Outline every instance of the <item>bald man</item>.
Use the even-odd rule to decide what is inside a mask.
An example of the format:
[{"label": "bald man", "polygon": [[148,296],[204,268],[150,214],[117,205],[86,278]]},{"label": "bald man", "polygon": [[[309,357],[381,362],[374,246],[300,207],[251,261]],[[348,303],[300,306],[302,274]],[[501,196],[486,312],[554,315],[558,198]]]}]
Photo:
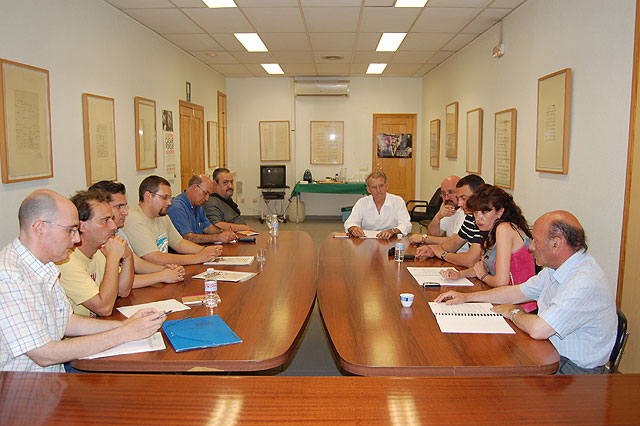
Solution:
[{"label": "bald man", "polygon": [[189,180],[187,189],[175,198],[167,210],[167,214],[182,237],[192,242],[200,244],[205,243],[223,242],[228,242],[236,240],[236,235],[230,230],[224,230],[215,225],[212,225],[206,215],[202,206],[210,197],[213,192],[213,183],[211,179],[204,175],[195,175]]},{"label": "bald man", "polygon": [[[586,253],[587,248],[584,231],[580,223],[571,213],[564,211],[555,211],[543,215],[534,223],[530,248],[538,265],[545,268],[538,274],[521,285],[499,287],[485,291],[470,293],[447,292],[438,296],[435,301],[450,304],[469,302],[484,302],[499,303],[492,308],[535,339],[549,339],[561,356],[558,374],[603,374],[615,341],[617,329],[616,307],[606,277],[594,258]],[[539,309],[537,314],[529,314],[513,304],[519,304],[533,300],[537,301]]]},{"label": "bald man", "polygon": [[47,190],[38,190],[28,196],[21,204],[18,214],[20,226],[20,236],[0,251],[0,370],[13,371],[64,372],[64,362],[98,353],[120,344],[149,337],[161,326],[164,320],[163,313],[152,309],[141,310],[125,321],[99,320],[72,314],[70,305],[58,279],[60,273],[54,263],[67,260],[71,248],[80,241],[78,232],[79,222],[78,213],[73,203],[55,192]]}]

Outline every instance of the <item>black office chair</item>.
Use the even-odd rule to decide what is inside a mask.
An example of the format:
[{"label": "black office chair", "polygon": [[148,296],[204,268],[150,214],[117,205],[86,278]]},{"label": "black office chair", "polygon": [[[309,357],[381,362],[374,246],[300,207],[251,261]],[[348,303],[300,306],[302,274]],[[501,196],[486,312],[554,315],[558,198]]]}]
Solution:
[{"label": "black office chair", "polygon": [[617,308],[617,314],[618,322],[617,333],[614,345],[609,360],[610,363],[609,368],[609,373],[613,374],[617,373],[618,368],[623,351],[625,345],[628,337],[627,326],[627,320],[625,316],[621,310]]},{"label": "black office chair", "polygon": [[431,198],[429,202],[422,200],[411,200],[407,201],[406,206],[410,214],[411,221],[420,223],[420,232],[422,232],[422,228],[428,226],[430,222],[438,211],[442,203],[441,190],[439,186]]}]

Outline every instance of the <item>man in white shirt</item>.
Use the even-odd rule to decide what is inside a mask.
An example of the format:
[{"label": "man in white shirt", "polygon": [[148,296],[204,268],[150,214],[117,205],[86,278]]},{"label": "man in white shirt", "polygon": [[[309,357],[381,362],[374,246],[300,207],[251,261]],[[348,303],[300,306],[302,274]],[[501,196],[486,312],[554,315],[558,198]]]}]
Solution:
[{"label": "man in white shirt", "polygon": [[388,187],[387,176],[381,171],[374,171],[366,179],[369,196],[364,197],[357,201],[344,225],[345,231],[356,237],[363,237],[365,234],[364,230],[380,231],[376,234],[376,238],[387,239],[398,234],[409,234],[412,228],[410,217],[403,199],[396,195],[387,193]]}]

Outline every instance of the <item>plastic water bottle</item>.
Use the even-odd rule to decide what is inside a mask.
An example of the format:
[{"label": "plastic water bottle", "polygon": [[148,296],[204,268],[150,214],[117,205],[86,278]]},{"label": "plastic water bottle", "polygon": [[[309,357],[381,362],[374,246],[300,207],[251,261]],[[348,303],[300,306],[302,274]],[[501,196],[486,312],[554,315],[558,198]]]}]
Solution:
[{"label": "plastic water bottle", "polygon": [[395,261],[398,262],[403,262],[404,258],[404,245],[403,241],[398,240],[396,243],[395,248]]},{"label": "plastic water bottle", "polygon": [[214,268],[207,268],[206,275],[204,283],[205,291],[205,304],[207,308],[213,308],[217,307],[221,300],[217,292],[217,280],[215,274]]},{"label": "plastic water bottle", "polygon": [[277,215],[273,215],[272,217],[272,221],[271,232],[272,236],[278,236],[279,224]]}]

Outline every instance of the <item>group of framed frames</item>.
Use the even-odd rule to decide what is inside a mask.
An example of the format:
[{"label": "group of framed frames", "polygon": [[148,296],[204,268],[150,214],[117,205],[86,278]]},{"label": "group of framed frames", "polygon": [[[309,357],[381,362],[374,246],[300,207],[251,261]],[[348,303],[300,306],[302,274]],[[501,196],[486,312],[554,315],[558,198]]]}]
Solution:
[{"label": "group of framed frames", "polygon": [[[11,183],[53,177],[49,74],[48,70],[0,58],[0,152],[2,163],[2,183]],[[87,186],[101,180],[116,180],[117,176],[114,99],[107,97],[83,92],[82,101],[86,176]],[[134,100],[135,114],[136,170],[153,169],[157,167],[156,128],[156,101],[136,96]]]},{"label": "group of framed frames", "polygon": [[[538,79],[537,121],[535,171],[540,172],[568,174],[569,135],[570,125],[571,67],[542,77]],[[494,182],[496,186],[513,190],[514,182],[516,136],[516,109],[512,108],[494,113]],[[483,108],[468,110],[466,120],[466,172],[481,174],[482,163]],[[458,101],[446,105],[445,116],[445,158],[457,159],[458,148]],[[440,119],[430,120],[429,131],[429,140],[430,166],[439,168],[440,148]]]}]

